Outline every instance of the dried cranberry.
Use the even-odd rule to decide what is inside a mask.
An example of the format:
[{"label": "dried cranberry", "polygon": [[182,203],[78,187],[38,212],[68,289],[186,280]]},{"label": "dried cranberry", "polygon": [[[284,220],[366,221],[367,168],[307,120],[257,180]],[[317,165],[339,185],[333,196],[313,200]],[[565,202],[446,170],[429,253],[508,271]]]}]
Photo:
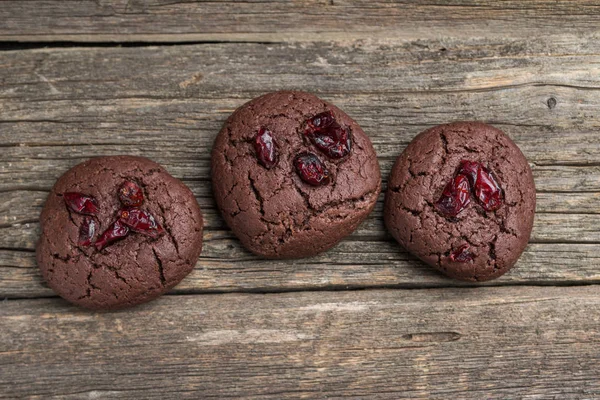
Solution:
[{"label": "dried cranberry", "polygon": [[464,244],[457,249],[451,252],[449,257],[451,261],[464,263],[472,261],[474,258],[474,254],[469,251],[469,244]]},{"label": "dried cranberry", "polygon": [[143,192],[139,185],[134,182],[130,181],[125,181],[120,187],[118,191],[118,196],[120,201],[124,206],[131,207],[138,207],[142,205],[144,200]]},{"label": "dried cranberry", "polygon": [[79,236],[78,245],[83,246],[89,246],[92,244],[92,240],[95,234],[97,227],[97,221],[92,217],[88,216],[84,218],[84,219],[80,227],[79,232]]},{"label": "dried cranberry", "polygon": [[296,171],[302,180],[307,183],[314,186],[325,185],[329,183],[330,179],[330,174],[327,168],[315,154],[307,152],[303,152],[296,156],[294,163]]},{"label": "dried cranberry", "polygon": [[463,210],[465,209],[470,202],[470,187],[468,179],[463,175],[456,175],[447,185],[444,189],[441,196],[435,205],[439,212],[446,217],[453,217],[459,214]]},{"label": "dried cranberry", "polygon": [[318,114],[307,120],[306,125],[305,133],[311,140],[316,147],[331,158],[341,158],[347,155],[351,149],[351,137],[350,130],[341,126],[335,119],[330,110],[322,113]]},{"label": "dried cranberry", "polygon": [[462,160],[456,174],[461,174],[466,176],[469,180],[471,187],[474,187],[476,182],[479,171],[482,165],[478,162],[475,162]]},{"label": "dried cranberry", "polygon": [[135,208],[131,209],[125,209],[120,211],[120,221],[134,231],[151,237],[156,238],[163,234],[164,230],[151,214],[145,211]]},{"label": "dried cranberry", "polygon": [[326,128],[336,123],[335,117],[331,111],[325,111],[314,116],[307,121],[307,127],[313,130],[317,130]]},{"label": "dried cranberry", "polygon": [[474,189],[475,195],[479,202],[486,211],[494,211],[501,207],[502,203],[502,190],[497,182],[489,170],[482,166],[479,171]]},{"label": "dried cranberry", "polygon": [[261,127],[256,136],[254,144],[256,152],[257,157],[259,161],[265,168],[269,169],[273,167],[277,164],[277,158],[275,142],[271,132],[267,128]]},{"label": "dried cranberry", "polygon": [[73,211],[79,214],[95,215],[99,212],[98,204],[95,198],[83,194],[78,192],[67,192],[62,195],[67,206]]},{"label": "dried cranberry", "polygon": [[481,163],[462,160],[457,173],[462,174],[468,177],[475,196],[479,202],[486,211],[490,211],[497,210],[502,204],[502,190],[490,171],[484,166]]},{"label": "dried cranberry", "polygon": [[123,223],[119,220],[116,220],[108,229],[101,234],[94,244],[97,250],[101,250],[109,244],[122,239],[126,237],[130,231],[128,227]]}]

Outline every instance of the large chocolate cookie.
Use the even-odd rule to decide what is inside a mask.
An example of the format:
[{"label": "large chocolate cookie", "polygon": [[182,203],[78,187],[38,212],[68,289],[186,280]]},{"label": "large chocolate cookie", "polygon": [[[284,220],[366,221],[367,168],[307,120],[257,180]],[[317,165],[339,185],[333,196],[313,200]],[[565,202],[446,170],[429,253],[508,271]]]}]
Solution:
[{"label": "large chocolate cookie", "polygon": [[459,122],[435,127],[419,134],[396,160],[392,170],[385,201],[385,223],[394,238],[409,251],[425,262],[451,277],[471,281],[485,281],[501,276],[513,266],[527,245],[532,228],[535,209],[535,188],[531,170],[522,152],[501,130],[479,122]]},{"label": "large chocolate cookie", "polygon": [[200,208],[192,193],[184,184],[167,173],[160,165],[145,158],[126,156],[116,156],[91,159],[67,171],[55,184],[42,211],[40,220],[42,233],[37,249],[37,261],[43,276],[50,287],[67,301],[93,309],[115,309],[134,305],[154,299],[180,282],[193,268],[201,252],[203,224]]},{"label": "large chocolate cookie", "polygon": [[261,256],[272,258],[296,258],[314,255],[330,248],[345,236],[353,232],[372,210],[380,191],[380,172],[375,152],[369,139],[358,125],[340,109],[312,95],[302,92],[283,91],[268,94],[255,99],[237,109],[227,120],[215,141],[212,153],[212,175],[215,198],[225,220],[247,249]]}]

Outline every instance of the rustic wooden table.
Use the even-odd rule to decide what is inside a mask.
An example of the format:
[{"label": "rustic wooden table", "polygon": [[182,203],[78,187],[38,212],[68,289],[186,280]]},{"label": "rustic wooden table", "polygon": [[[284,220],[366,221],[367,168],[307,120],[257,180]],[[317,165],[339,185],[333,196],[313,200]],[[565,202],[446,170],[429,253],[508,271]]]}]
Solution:
[{"label": "rustic wooden table", "polygon": [[[91,1],[35,0],[3,0],[0,11],[0,299],[0,398],[71,399],[128,398],[158,399],[247,397],[263,399],[344,397],[460,399],[600,399],[600,118],[600,2],[560,0],[512,1],[486,0],[421,1],[271,0],[257,1],[97,0]],[[531,162],[538,191],[537,215],[530,245],[514,270],[497,281],[474,285],[446,279],[410,256],[392,240],[382,225],[382,195],[374,213],[353,235],[319,257],[287,262],[262,260],[244,251],[216,211],[210,188],[209,155],[212,142],[226,116],[248,99],[275,89],[305,89],[333,102],[354,118],[373,139],[385,179],[395,158],[419,131],[451,120],[476,119],[495,124],[514,139]],[[41,280],[34,257],[39,211],[54,181],[69,168],[91,156],[136,153],[158,161],[193,190],[205,214],[204,252],[194,271],[169,294],[152,303],[121,312],[95,313],[75,308],[55,296]]]}]

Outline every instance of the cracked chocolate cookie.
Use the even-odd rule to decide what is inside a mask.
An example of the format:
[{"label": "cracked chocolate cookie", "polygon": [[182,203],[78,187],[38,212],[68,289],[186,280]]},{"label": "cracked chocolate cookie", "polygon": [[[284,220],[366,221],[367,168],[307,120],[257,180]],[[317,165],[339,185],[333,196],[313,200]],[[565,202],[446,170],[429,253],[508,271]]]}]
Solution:
[{"label": "cracked chocolate cookie", "polygon": [[418,135],[397,159],[392,169],[386,195],[384,215],[387,228],[399,243],[426,263],[453,278],[470,281],[483,281],[497,278],[512,268],[528,243],[533,224],[536,197],[532,172],[526,159],[520,150],[502,131],[480,122],[457,122],[432,128]]},{"label": "cracked chocolate cookie", "polygon": [[49,286],[64,299],[84,307],[101,310],[119,309],[149,301],[161,295],[181,281],[193,268],[201,252],[203,225],[202,214],[194,195],[184,184],[170,175],[158,164],[142,157],[124,156],[111,156],[91,159],[72,168],[59,178],[49,195],[40,217],[42,234],[37,247],[37,261],[42,274]]},{"label": "cracked chocolate cookie", "polygon": [[345,236],[353,232],[372,210],[380,192],[381,178],[376,154],[368,137],[352,119],[338,108],[308,93],[288,91],[267,94],[255,99],[238,108],[227,120],[216,138],[212,153],[212,175],[214,195],[225,220],[247,249],[256,254],[269,258],[300,258],[314,255],[332,247]]}]

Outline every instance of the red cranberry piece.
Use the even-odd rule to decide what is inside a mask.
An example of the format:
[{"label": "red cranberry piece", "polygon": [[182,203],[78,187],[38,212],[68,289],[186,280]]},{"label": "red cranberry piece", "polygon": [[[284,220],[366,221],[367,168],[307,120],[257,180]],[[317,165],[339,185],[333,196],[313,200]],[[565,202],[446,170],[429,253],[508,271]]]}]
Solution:
[{"label": "red cranberry piece", "polygon": [[478,173],[482,166],[479,162],[475,162],[463,160],[460,164],[458,171],[457,169],[457,174],[461,174],[466,176],[469,180],[471,187],[474,187],[477,180]]},{"label": "red cranberry piece", "polygon": [[255,147],[257,157],[261,165],[268,169],[274,167],[277,163],[277,157],[275,143],[274,139],[271,132],[267,128],[261,127],[255,139],[254,145]]},{"label": "red cranberry piece", "polygon": [[134,182],[130,181],[125,181],[120,187],[118,191],[118,196],[120,201],[124,206],[131,207],[138,207],[142,205],[144,200],[143,192],[139,185]]},{"label": "red cranberry piece", "polygon": [[83,246],[89,246],[92,244],[92,240],[95,234],[97,227],[97,221],[92,217],[88,216],[84,218],[84,219],[80,227],[78,245]]},{"label": "red cranberry piece", "polygon": [[331,158],[342,158],[348,154],[351,147],[351,141],[349,131],[340,127],[332,128],[323,134],[316,134],[311,137],[316,147],[318,148]]},{"label": "red cranberry piece", "polygon": [[315,154],[307,152],[303,152],[296,156],[294,163],[296,171],[302,180],[307,183],[314,186],[327,185],[330,181],[330,174],[327,168]]},{"label": "red cranberry piece", "polygon": [[309,119],[306,124],[305,134],[309,137],[315,146],[331,158],[342,158],[350,152],[351,148],[351,135],[349,129],[339,125],[330,110],[316,115]]},{"label": "red cranberry piece", "polygon": [[472,261],[474,258],[474,254],[469,251],[469,244],[464,244],[457,249],[451,252],[449,257],[451,261],[464,263]]},{"label": "red cranberry piece", "polygon": [[481,167],[478,174],[476,183],[474,187],[475,196],[486,211],[493,211],[499,209],[502,204],[502,190],[490,171],[484,167]]},{"label": "red cranberry piece", "polygon": [[459,214],[463,210],[465,209],[470,202],[470,187],[468,179],[463,175],[457,175],[448,183],[439,199],[435,204],[438,211],[445,217],[453,217]]},{"label": "red cranberry piece", "polygon": [[502,189],[494,177],[490,170],[485,167],[480,163],[472,161],[466,161],[462,160],[457,173],[465,175],[468,177],[475,196],[485,211],[493,211],[498,209],[502,204]]},{"label": "red cranberry piece", "polygon": [[325,111],[314,116],[307,121],[307,127],[314,131],[315,130],[323,129],[328,127],[335,123],[336,123],[335,117],[331,111]]},{"label": "red cranberry piece", "polygon": [[95,198],[83,194],[78,192],[67,192],[62,195],[67,206],[73,211],[79,214],[95,215],[99,212],[98,204]]},{"label": "red cranberry piece", "polygon": [[94,244],[97,250],[101,250],[110,244],[114,242],[122,239],[126,237],[130,231],[128,227],[119,220],[116,220],[108,229],[101,234]]},{"label": "red cranberry piece", "polygon": [[134,208],[130,209],[125,209],[120,211],[120,221],[134,231],[148,236],[154,238],[158,237],[165,232],[164,230],[151,214],[139,209]]},{"label": "red cranberry piece", "polygon": [[462,160],[457,173],[467,176],[473,190],[475,196],[479,202],[486,211],[493,211],[498,209],[502,204],[502,190],[489,169],[488,169],[480,163]]}]

